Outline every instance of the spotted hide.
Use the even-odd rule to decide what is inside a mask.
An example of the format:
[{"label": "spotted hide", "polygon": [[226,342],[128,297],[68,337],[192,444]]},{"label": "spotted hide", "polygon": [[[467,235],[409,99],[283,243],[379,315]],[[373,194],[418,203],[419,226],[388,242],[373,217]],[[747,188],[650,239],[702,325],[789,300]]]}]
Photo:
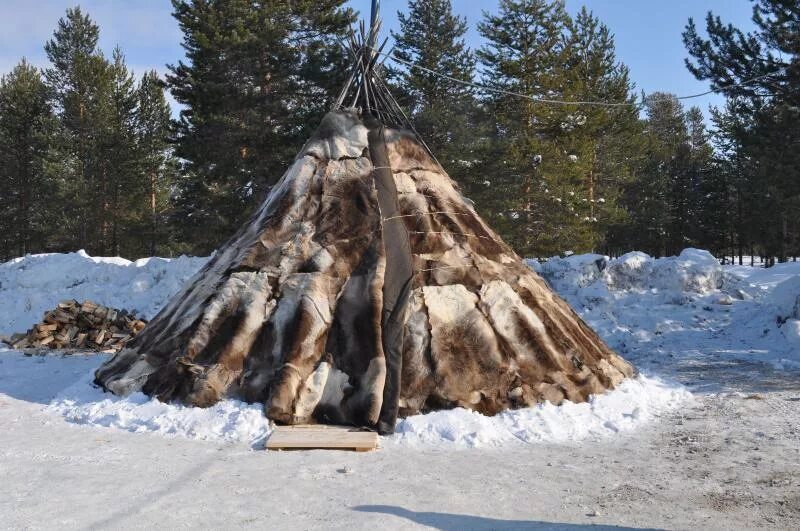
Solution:
[{"label": "spotted hide", "polygon": [[[163,400],[205,407],[229,396],[264,404],[266,416],[280,423],[344,423],[391,432],[395,417],[444,408],[465,407],[487,414],[543,402],[580,401],[611,388],[633,373],[633,368],[613,351],[484,223],[453,182],[411,134],[374,125],[351,111],[331,111],[251,220],[242,227],[130,343],[96,372],[96,382],[111,392],[122,395],[139,390]],[[380,169],[390,182],[379,182]],[[401,263],[408,259],[408,279]]]}]

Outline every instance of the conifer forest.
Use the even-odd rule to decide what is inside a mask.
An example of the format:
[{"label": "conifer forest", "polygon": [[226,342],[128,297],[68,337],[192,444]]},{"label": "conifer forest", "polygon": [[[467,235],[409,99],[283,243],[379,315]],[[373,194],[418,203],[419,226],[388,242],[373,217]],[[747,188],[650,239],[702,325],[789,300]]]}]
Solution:
[{"label": "conifer forest", "polygon": [[[616,256],[634,249],[665,257],[695,246],[737,262],[761,255],[770,264],[800,256],[800,4],[792,0],[752,0],[753,31],[742,31],[711,12],[705,20],[687,20],[682,36],[687,70],[725,96],[724,105],[703,109],[666,92],[642,93],[615,51],[614,32],[586,8],[570,16],[562,1],[503,0],[476,25],[483,44],[473,49],[466,45],[467,19],[454,14],[450,0],[410,0],[392,36],[394,59],[382,63],[392,92],[441,163],[484,217],[521,256],[537,257],[593,252]],[[0,80],[0,260],[31,253],[84,250],[93,255],[145,256],[208,255],[230,236],[252,214],[332,105],[348,74],[349,57],[342,44],[360,16],[342,0],[255,1],[251,0],[172,0],[173,14],[181,29],[185,56],[167,66],[167,75],[130,70],[124,49],[102,50],[98,44],[102,28],[79,6],[67,10],[43,46],[50,64],[39,69],[23,58]]]}]

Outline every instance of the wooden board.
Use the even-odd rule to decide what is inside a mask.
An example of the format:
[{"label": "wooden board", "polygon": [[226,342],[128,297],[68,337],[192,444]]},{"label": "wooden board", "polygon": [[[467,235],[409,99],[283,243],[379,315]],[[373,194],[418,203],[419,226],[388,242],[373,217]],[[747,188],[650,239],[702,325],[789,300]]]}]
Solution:
[{"label": "wooden board", "polygon": [[378,445],[378,434],[370,431],[362,431],[357,428],[339,426],[319,425],[303,425],[299,426],[277,426],[267,440],[266,449],[271,450],[325,449],[348,450],[364,452],[376,449]]}]

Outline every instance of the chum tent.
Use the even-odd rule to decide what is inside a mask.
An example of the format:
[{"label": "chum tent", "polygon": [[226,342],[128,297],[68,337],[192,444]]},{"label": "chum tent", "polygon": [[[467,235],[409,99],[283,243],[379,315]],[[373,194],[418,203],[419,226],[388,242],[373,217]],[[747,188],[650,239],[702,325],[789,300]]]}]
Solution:
[{"label": "chum tent", "polygon": [[375,39],[380,22],[374,16],[371,28],[351,37],[352,72],[336,103],[252,218],[240,229],[129,344],[97,370],[96,383],[117,395],[140,391],[159,398],[207,408],[225,397],[263,403],[267,417],[282,424],[323,423],[356,425],[391,434],[397,417],[458,406],[489,414],[544,402],[581,401],[615,387],[635,369],[609,348],[481,218],[416,133],[376,71],[381,54]]}]

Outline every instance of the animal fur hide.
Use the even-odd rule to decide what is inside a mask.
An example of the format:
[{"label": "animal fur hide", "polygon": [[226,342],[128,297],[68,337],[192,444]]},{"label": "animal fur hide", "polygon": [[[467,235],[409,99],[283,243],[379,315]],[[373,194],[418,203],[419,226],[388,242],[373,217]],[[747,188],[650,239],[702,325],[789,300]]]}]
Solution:
[{"label": "animal fur hide", "polygon": [[442,408],[466,407],[488,415],[541,402],[581,401],[615,386],[634,368],[612,351],[484,222],[412,134],[365,121],[354,111],[331,111],[258,211],[131,343],[96,371],[96,382],[117,395],[140,390],[159,399],[206,407],[227,396],[265,404],[266,416],[280,423],[344,423],[391,431],[396,417]]}]

